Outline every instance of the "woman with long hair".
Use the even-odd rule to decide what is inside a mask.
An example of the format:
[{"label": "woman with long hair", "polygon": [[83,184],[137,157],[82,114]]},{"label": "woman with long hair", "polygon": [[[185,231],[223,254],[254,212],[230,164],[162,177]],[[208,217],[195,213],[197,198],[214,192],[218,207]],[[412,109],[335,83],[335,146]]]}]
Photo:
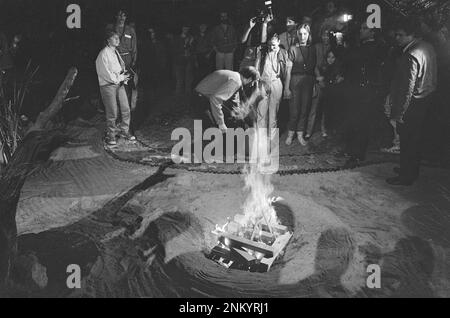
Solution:
[{"label": "woman with long hair", "polygon": [[302,24],[297,31],[297,35],[299,39],[299,43],[289,49],[286,76],[284,90],[284,97],[289,100],[289,112],[290,116],[288,125],[289,133],[285,144],[291,145],[296,133],[299,143],[303,146],[307,145],[304,134],[307,126],[308,116],[311,106],[314,82],[314,73],[316,65],[316,54],[315,49],[311,44],[312,40],[310,26],[306,24]]}]

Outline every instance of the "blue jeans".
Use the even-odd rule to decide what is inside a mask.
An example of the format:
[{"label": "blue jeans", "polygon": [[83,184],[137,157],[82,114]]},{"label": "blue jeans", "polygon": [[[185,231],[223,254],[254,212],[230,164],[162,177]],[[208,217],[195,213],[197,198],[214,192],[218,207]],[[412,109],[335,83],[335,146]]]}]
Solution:
[{"label": "blue jeans", "polygon": [[103,103],[105,107],[106,117],[106,124],[107,134],[110,136],[114,136],[117,132],[117,128],[116,123],[118,118],[119,108],[120,108],[121,117],[121,121],[119,125],[119,130],[124,133],[128,133],[130,126],[130,109],[128,99],[124,85],[107,85],[100,87],[100,91],[102,98]]}]

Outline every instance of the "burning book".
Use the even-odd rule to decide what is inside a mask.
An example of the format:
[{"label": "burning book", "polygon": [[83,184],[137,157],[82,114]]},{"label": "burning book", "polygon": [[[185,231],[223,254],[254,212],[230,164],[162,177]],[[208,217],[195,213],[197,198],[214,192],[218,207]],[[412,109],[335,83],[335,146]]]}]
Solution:
[{"label": "burning book", "polygon": [[260,272],[268,272],[275,261],[283,254],[286,247],[293,235],[288,230],[286,227],[275,222],[272,223],[266,222],[267,218],[263,216],[259,219],[251,221],[249,218],[243,215],[236,215],[233,220],[229,219],[227,223],[223,227],[216,226],[213,234],[217,235],[219,243],[211,252],[211,258],[227,268],[246,270]]}]

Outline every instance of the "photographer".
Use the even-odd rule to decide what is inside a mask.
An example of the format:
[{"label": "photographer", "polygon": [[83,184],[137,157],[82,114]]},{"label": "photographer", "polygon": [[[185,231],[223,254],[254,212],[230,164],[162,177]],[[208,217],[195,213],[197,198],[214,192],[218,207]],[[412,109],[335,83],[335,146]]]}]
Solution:
[{"label": "photographer", "polygon": [[267,35],[269,31],[269,23],[273,20],[273,16],[271,14],[267,14],[264,10],[259,10],[256,17],[251,18],[249,22],[248,26],[241,39],[241,43],[246,45],[244,57],[241,63],[240,68],[241,69],[248,66],[256,66],[256,63],[259,56],[262,43],[267,43]]},{"label": "photographer", "polygon": [[106,113],[106,126],[107,131],[105,140],[108,145],[117,145],[116,136],[117,132],[116,123],[118,116],[119,106],[121,114],[121,122],[119,126],[119,136],[128,141],[134,141],[136,138],[129,133],[130,125],[130,107],[124,85],[130,80],[130,76],[126,71],[125,63],[117,50],[120,43],[119,33],[112,31],[107,31],[106,38],[106,46],[99,54],[96,60],[96,68],[98,76],[101,94]]},{"label": "photographer", "polygon": [[109,24],[106,29],[108,31],[115,31],[119,35],[120,43],[117,49],[125,64],[126,70],[129,71],[132,77],[130,81],[126,85],[126,90],[129,102],[132,110],[135,110],[137,101],[137,84],[138,78],[136,72],[136,67],[138,48],[137,38],[135,29],[129,24],[127,24],[127,13],[123,10],[119,10],[116,16],[116,20],[114,24]]}]

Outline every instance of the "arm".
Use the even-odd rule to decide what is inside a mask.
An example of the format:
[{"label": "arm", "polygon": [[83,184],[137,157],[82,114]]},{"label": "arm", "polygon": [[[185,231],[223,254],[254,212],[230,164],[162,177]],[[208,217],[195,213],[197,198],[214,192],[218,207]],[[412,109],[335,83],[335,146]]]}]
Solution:
[{"label": "arm", "polygon": [[115,73],[110,70],[109,61],[106,54],[104,52],[101,57],[97,59],[96,63],[96,67],[97,71],[99,77],[103,79],[108,83],[117,85],[121,82],[125,80],[126,78],[124,75]]},{"label": "arm", "polygon": [[286,65],[286,76],[284,86],[284,98],[286,99],[290,99],[292,94],[290,90],[291,74],[293,66],[293,62],[295,59],[295,51],[291,49],[290,48],[288,55],[288,57]]},{"label": "arm", "polygon": [[222,106],[223,102],[220,98],[213,96],[214,97],[210,97],[210,101],[212,114],[218,126],[221,130],[226,130],[227,128],[226,123],[225,125],[224,115],[222,110]]},{"label": "arm", "polygon": [[132,29],[132,35],[133,39],[132,44],[132,66],[134,67],[135,63],[136,65],[138,52],[137,45],[137,38],[136,33],[134,29]]},{"label": "arm", "polygon": [[249,24],[241,39],[241,43],[243,43],[247,42],[248,39],[251,31],[256,24],[255,19],[256,18],[252,18],[251,20],[250,18]]},{"label": "arm", "polygon": [[417,60],[411,56],[409,56],[405,62],[403,74],[402,79],[403,80],[398,93],[399,98],[397,102],[398,104],[393,106],[397,108],[397,113],[394,119],[400,122],[403,122],[403,117],[410,105],[417,79],[419,66]]},{"label": "arm", "polygon": [[210,98],[211,107],[213,116],[220,129],[224,132],[227,128],[224,119],[224,115],[222,109],[223,103],[233,97],[240,87],[239,83],[235,82],[235,81],[231,79],[226,83],[212,96]]},{"label": "arm", "polygon": [[269,15],[265,17],[265,19],[262,26],[261,41],[263,44],[267,43],[268,39],[268,24],[273,20],[273,16]]}]

